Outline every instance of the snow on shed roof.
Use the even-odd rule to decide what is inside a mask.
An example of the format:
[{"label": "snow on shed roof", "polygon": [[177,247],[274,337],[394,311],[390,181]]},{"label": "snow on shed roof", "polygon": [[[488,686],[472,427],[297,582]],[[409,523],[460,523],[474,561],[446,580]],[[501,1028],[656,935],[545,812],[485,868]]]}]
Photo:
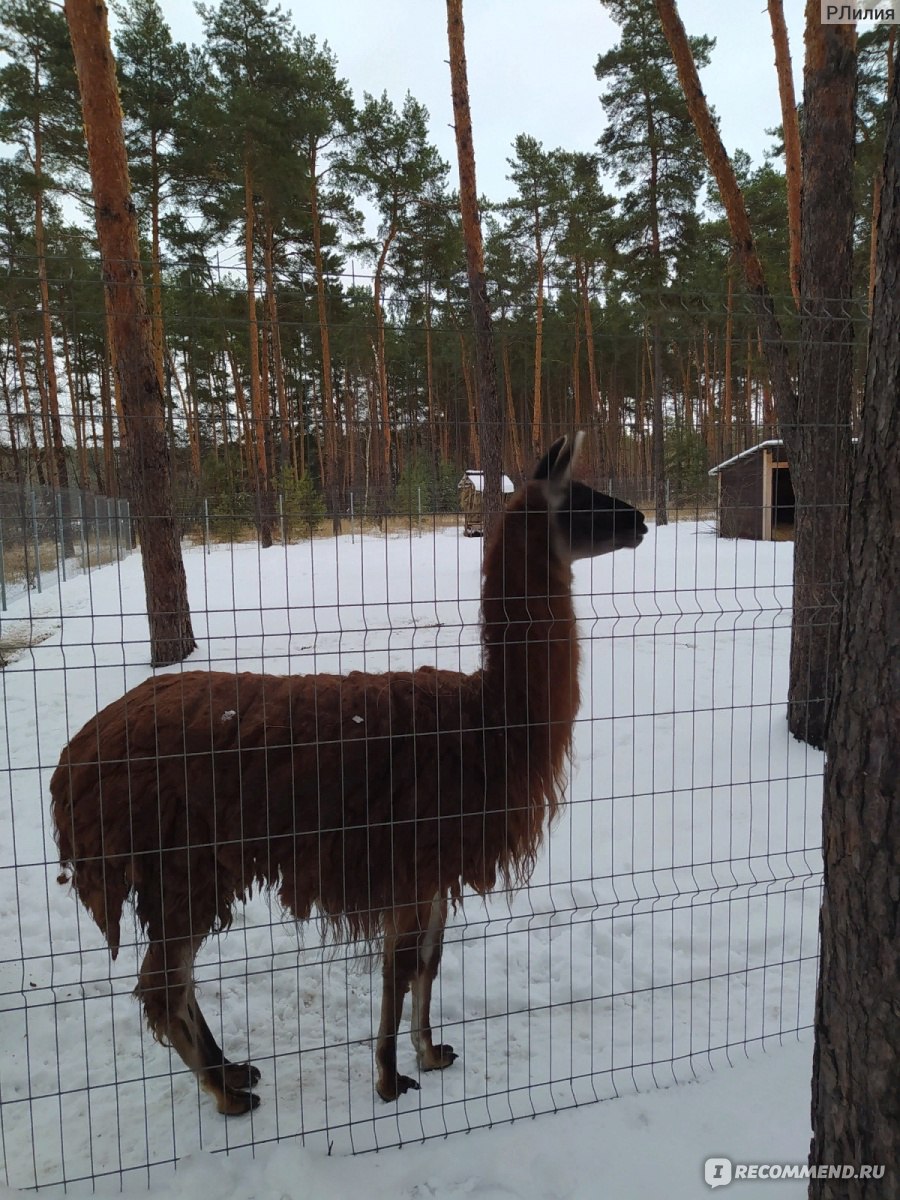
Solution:
[{"label": "snow on shed roof", "polygon": [[769,439],[736,455],[721,463],[709,470],[708,474],[711,476],[718,474],[722,469],[731,465],[745,458],[753,455],[765,448],[776,447],[780,447],[784,444],[781,439]]},{"label": "snow on shed roof", "polygon": [[[484,489],[484,476],[483,472],[471,470],[467,470],[464,476],[460,481],[458,486],[462,486],[463,482],[467,479],[471,482],[477,492],[482,493]],[[501,485],[503,494],[511,494],[516,490],[515,486],[507,475],[502,475]]]}]

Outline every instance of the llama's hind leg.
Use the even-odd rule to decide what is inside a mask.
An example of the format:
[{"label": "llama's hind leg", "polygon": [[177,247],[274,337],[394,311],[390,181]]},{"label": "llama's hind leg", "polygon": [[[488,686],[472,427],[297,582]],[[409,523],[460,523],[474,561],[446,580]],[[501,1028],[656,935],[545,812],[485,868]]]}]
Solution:
[{"label": "llama's hind leg", "polygon": [[246,1063],[240,1066],[227,1061],[209,1029],[194,995],[192,969],[199,942],[188,939],[151,941],[143,962],[136,991],[142,1002],[149,1026],[157,1039],[173,1048],[188,1068],[194,1072],[203,1087],[214,1096],[219,1113],[239,1116],[258,1106],[259,1098],[248,1090],[258,1079],[258,1073]]},{"label": "llama's hind leg", "polygon": [[458,1057],[451,1046],[444,1044],[434,1045],[430,1017],[430,1010],[433,984],[439,969],[442,952],[444,929],[447,917],[447,901],[445,896],[438,893],[420,916],[427,912],[418,947],[417,970],[411,984],[412,1004],[411,1036],[420,1068],[426,1071],[446,1068]]},{"label": "llama's hind leg", "polygon": [[407,1091],[419,1089],[418,1081],[398,1073],[396,1055],[397,1034],[403,1011],[405,996],[416,971],[419,934],[418,928],[402,929],[395,916],[387,921],[383,966],[383,982],[381,1016],[376,1049],[377,1078],[376,1091],[385,1102],[394,1100]]},{"label": "llama's hind leg", "polygon": [[204,1056],[208,1062],[215,1064],[212,1069],[220,1069],[224,1087],[233,1090],[251,1089],[259,1083],[261,1076],[259,1069],[249,1062],[235,1063],[225,1057],[206,1021],[198,1003],[192,986],[189,994],[188,1009],[195,1023],[204,1052]]}]

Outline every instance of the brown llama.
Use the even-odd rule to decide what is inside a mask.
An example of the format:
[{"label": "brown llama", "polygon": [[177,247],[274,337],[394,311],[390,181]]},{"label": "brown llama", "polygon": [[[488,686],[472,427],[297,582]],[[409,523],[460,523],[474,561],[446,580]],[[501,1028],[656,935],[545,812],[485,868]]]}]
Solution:
[{"label": "brown llama", "polygon": [[230,925],[235,905],[255,887],[276,889],[281,904],[302,922],[317,912],[341,936],[384,940],[383,993],[376,1052],[378,1094],[387,1102],[420,1084],[397,1071],[396,1044],[406,991],[412,987],[412,1038],[420,1070],[444,1069],[457,1057],[450,1046],[433,1043],[430,1017],[431,988],[438,972],[448,900],[458,901],[465,886],[480,894],[528,879],[546,826],[559,806],[562,775],[579,702],[578,649],[571,589],[572,561],[638,545],[647,531],[641,512],[570,478],[581,436],[557,441],[500,517],[484,551],[482,604],[483,666],[472,674],[436,669],[302,676],[194,671],[152,677],[100,712],[70,741],[51,780],[52,809],[63,871],[117,956],[123,904],[130,895],[148,942],[136,990],[154,1037],[174,1048],[227,1115],[257,1107],[258,1068],[225,1058],[201,1012],[194,992],[192,963],[207,935]]}]

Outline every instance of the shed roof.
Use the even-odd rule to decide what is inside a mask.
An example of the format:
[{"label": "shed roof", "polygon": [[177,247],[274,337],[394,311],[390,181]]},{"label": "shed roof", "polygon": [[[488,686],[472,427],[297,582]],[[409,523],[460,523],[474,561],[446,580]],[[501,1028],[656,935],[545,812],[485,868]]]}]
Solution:
[{"label": "shed roof", "polygon": [[[483,472],[471,470],[467,470],[459,482],[460,488],[466,480],[470,481],[478,493],[482,493],[484,489],[484,476]],[[515,486],[507,476],[503,475],[501,481],[501,486],[503,494],[511,494],[516,490]]]},{"label": "shed roof", "polygon": [[721,470],[743,459],[754,455],[766,448],[782,447],[784,442],[780,439],[768,439],[728,459],[709,470],[708,474],[711,476],[718,474]]}]

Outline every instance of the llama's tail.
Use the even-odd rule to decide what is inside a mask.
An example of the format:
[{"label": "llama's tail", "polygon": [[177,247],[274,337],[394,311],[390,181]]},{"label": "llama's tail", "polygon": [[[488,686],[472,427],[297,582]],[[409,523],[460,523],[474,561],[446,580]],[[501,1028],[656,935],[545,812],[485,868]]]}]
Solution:
[{"label": "llama's tail", "polygon": [[81,901],[103,934],[114,960],[120,948],[120,926],[122,909],[132,887],[130,854],[117,851],[117,847],[110,846],[103,823],[96,769],[92,782],[85,779],[85,770],[72,764],[66,751],[51,779],[51,810],[61,866],[58,882],[63,885],[71,883]]}]

